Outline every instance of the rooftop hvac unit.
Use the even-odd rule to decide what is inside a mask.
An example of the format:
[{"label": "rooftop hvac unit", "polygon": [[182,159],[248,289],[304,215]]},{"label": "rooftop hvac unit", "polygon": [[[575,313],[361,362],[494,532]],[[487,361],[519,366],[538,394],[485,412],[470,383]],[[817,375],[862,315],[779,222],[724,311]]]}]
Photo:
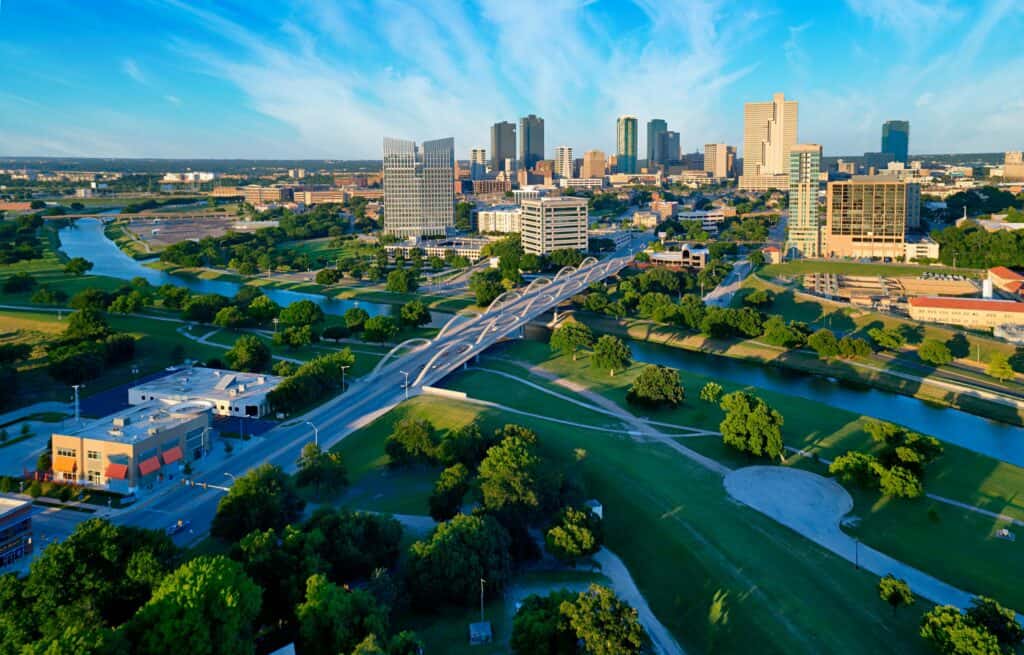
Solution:
[{"label": "rooftop hvac unit", "polygon": [[159,432],[159,428],[155,427],[150,427],[147,431],[147,432],[149,436],[153,436],[157,434]]},{"label": "rooftop hvac unit", "polygon": [[130,423],[130,417],[115,417],[112,421],[113,425],[118,428],[122,428]]}]

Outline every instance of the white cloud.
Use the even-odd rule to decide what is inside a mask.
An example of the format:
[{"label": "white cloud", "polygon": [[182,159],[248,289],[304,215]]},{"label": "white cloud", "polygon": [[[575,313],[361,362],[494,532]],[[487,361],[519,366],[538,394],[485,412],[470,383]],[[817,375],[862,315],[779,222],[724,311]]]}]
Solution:
[{"label": "white cloud", "polygon": [[182,102],[180,98],[174,95],[165,95],[165,98],[168,102],[177,106],[181,106]]},{"label": "white cloud", "polygon": [[147,84],[147,79],[138,65],[132,58],[124,58],[121,63],[121,68],[122,72],[135,81],[141,84]]},{"label": "white cloud", "polygon": [[877,26],[890,30],[905,41],[914,42],[924,39],[937,37],[940,30],[945,27],[955,26],[963,16],[963,12],[946,0],[846,0],[847,6],[855,13],[870,20]]}]

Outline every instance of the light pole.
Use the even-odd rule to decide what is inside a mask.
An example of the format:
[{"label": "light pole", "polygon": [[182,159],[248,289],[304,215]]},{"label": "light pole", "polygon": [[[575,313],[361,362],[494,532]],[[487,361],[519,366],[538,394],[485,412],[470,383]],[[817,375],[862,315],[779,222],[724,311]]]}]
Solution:
[{"label": "light pole", "polygon": [[236,482],[236,476],[231,473],[225,472],[224,474],[225,476],[230,478],[233,484],[234,483]]},{"label": "light pole", "polygon": [[404,371],[400,371],[401,375],[405,376],[405,381],[403,386],[405,393],[405,399],[408,400],[409,396],[409,373]]},{"label": "light pole", "polygon": [[314,442],[317,447],[319,447],[318,442],[318,427],[310,421],[306,420],[305,423],[306,424],[313,428],[314,434]]},{"label": "light pole", "polygon": [[85,385],[79,384],[72,385],[74,392],[75,418],[76,423],[80,423],[80,417],[79,394],[79,389]]},{"label": "light pole", "polygon": [[271,320],[274,326],[274,331],[276,334],[279,321],[279,317],[275,317]]},{"label": "light pole", "polygon": [[345,377],[345,371],[351,366],[349,365],[343,365],[345,366],[341,366],[342,378],[342,392],[344,392],[346,388]]}]

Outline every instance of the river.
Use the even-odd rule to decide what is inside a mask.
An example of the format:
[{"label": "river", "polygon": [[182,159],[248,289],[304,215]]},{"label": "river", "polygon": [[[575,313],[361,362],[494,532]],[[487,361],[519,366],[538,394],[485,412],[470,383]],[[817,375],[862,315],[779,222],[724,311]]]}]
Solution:
[{"label": "river", "polygon": [[[103,232],[103,225],[100,220],[83,218],[60,230],[61,251],[70,257],[82,257],[95,264],[90,274],[129,280],[135,277],[142,277],[155,286],[170,284],[186,288],[197,293],[221,295],[231,297],[235,295],[242,285],[236,282],[221,280],[206,280],[187,276],[173,275],[144,265],[145,261],[133,259],[118,248]],[[263,292],[283,307],[300,300],[311,300],[321,307],[326,314],[341,315],[350,308],[359,307],[365,310],[371,315],[389,315],[398,317],[399,306],[358,300],[337,300],[321,295],[264,287]],[[432,311],[432,326],[439,327],[450,318],[451,314]]]}]

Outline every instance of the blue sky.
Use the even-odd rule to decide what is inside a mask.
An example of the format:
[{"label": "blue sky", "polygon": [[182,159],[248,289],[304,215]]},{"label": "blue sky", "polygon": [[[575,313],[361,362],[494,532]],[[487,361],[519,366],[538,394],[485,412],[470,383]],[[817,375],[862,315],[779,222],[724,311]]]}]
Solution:
[{"label": "blue sky", "polygon": [[615,116],[664,117],[689,152],[710,141],[742,142],[742,102],[763,100],[780,91],[800,102],[800,141],[822,143],[827,154],[855,154],[879,148],[880,123],[889,118],[910,119],[912,153],[998,151],[1024,148],[1024,1],[876,0],[716,2],[712,0],[544,0],[296,1],[221,0],[0,0],[0,155],[378,159],[383,135],[421,140],[454,135],[460,159],[474,146],[489,146],[489,124],[533,112],[546,118],[546,150],[565,143],[579,153],[591,148],[613,150]]}]

